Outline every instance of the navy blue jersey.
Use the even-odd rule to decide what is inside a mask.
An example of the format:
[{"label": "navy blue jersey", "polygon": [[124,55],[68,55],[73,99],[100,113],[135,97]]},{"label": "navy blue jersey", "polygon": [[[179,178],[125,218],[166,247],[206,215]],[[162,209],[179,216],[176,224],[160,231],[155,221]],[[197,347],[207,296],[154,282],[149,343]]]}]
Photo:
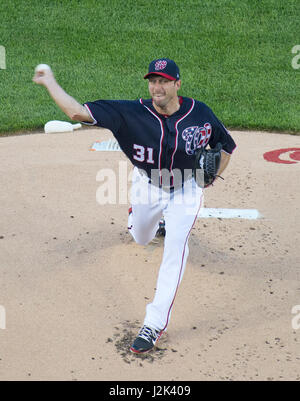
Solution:
[{"label": "navy blue jersey", "polygon": [[170,116],[159,115],[152,104],[152,99],[126,100],[102,100],[84,103],[94,120],[94,125],[106,128],[112,131],[122,150],[134,165],[145,171],[150,179],[153,168],[159,171],[166,169],[171,173],[177,168],[184,176],[184,170],[192,170],[195,162],[195,149],[209,145],[212,149],[220,141],[224,151],[231,154],[236,146],[234,141],[226,129],[206,104],[191,98],[180,97],[180,109]]}]

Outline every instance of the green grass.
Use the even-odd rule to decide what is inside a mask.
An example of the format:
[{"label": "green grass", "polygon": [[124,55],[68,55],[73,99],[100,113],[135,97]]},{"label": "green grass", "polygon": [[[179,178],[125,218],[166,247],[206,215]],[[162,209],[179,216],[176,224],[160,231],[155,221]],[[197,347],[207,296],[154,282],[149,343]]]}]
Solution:
[{"label": "green grass", "polygon": [[180,66],[182,79],[181,95],[194,97],[208,104],[228,127],[300,132],[300,100],[299,93],[300,71],[292,68],[292,47],[300,43],[300,0],[172,0],[109,0],[60,1],[56,0],[13,0],[0,3],[0,45],[5,46],[7,70],[0,70],[0,133],[41,128],[48,120],[57,119],[68,120],[49,97],[45,89],[32,82],[34,67],[41,62],[51,66],[59,83],[71,95],[81,102],[103,98],[112,99],[135,99],[139,97],[148,97],[147,84],[141,77],[147,72],[148,64],[152,59],[159,57],[173,58]]}]

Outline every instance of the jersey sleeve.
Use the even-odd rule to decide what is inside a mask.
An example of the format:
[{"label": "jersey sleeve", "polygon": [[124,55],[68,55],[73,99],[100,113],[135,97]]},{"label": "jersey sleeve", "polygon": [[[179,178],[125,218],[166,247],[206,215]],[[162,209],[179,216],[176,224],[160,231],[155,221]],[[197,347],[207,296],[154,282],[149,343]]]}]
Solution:
[{"label": "jersey sleeve", "polygon": [[83,122],[88,125],[96,125],[100,127],[106,128],[110,130],[115,134],[117,133],[122,125],[123,121],[121,110],[121,102],[112,100],[96,100],[98,101],[84,103],[84,105],[88,111],[94,122],[92,123]]},{"label": "jersey sleeve", "polygon": [[212,149],[213,148],[214,148],[219,141],[222,145],[222,150],[231,155],[236,147],[236,144],[232,137],[221,121],[217,118],[211,110],[212,115],[213,124],[212,129],[212,134],[208,143]]}]

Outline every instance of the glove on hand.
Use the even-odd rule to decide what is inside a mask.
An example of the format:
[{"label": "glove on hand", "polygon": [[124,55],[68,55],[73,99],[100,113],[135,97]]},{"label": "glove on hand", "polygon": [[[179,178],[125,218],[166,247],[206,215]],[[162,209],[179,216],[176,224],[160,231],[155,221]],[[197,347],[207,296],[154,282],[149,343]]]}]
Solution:
[{"label": "glove on hand", "polygon": [[196,181],[198,186],[202,188],[205,188],[213,184],[217,176],[223,179],[223,178],[217,175],[220,166],[221,158],[221,153],[222,145],[221,143],[217,143],[216,147],[212,149],[207,149],[201,148],[197,150],[194,169],[193,170],[193,175]]}]

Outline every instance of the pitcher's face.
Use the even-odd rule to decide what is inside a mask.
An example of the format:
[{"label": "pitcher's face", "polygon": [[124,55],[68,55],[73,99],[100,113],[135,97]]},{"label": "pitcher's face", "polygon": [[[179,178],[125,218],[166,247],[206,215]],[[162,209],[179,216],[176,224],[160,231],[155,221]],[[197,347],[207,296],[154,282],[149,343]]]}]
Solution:
[{"label": "pitcher's face", "polygon": [[165,108],[168,104],[168,103],[172,102],[177,99],[178,95],[177,93],[181,85],[181,81],[173,81],[161,76],[156,76],[154,75],[149,77],[149,81],[148,85],[149,91],[154,103],[161,108]]}]

